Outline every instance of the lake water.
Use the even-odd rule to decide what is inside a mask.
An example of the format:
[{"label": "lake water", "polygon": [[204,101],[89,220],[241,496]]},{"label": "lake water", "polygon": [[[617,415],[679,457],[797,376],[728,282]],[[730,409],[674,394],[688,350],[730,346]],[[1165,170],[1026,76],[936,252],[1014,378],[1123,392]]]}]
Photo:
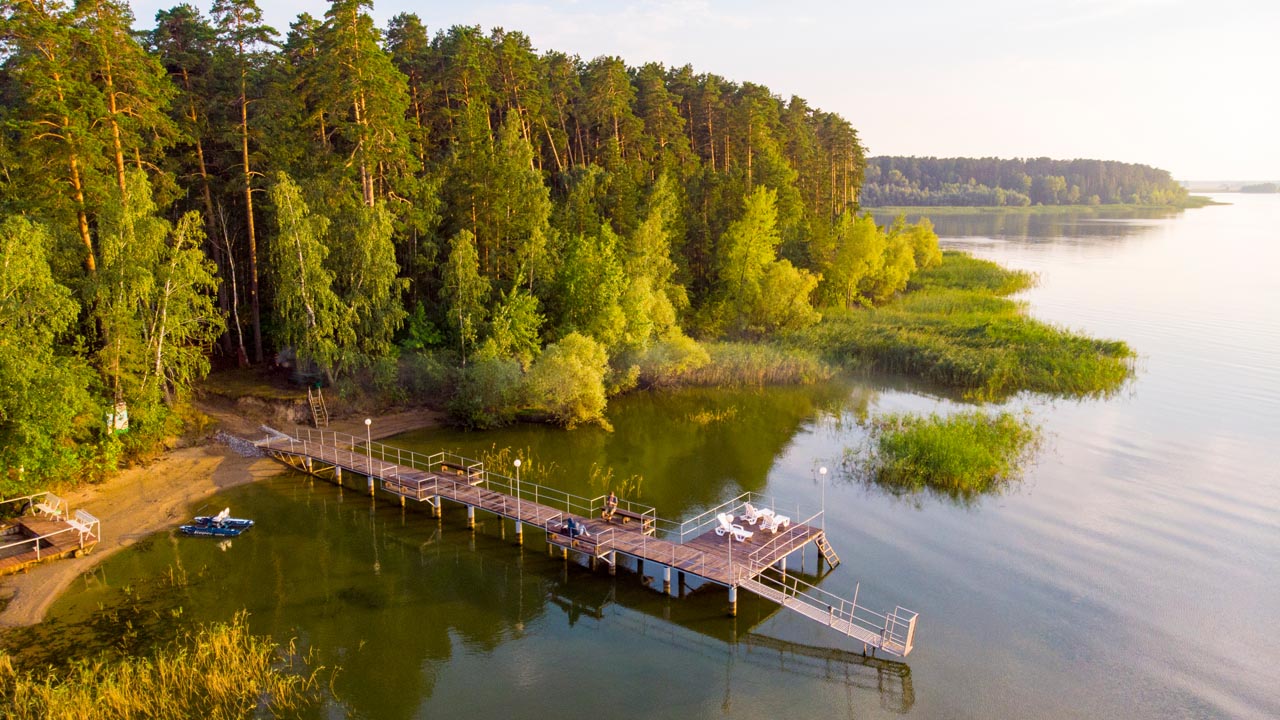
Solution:
[{"label": "lake water", "polygon": [[810,388],[641,394],[611,402],[612,432],[522,426],[494,433],[420,432],[391,441],[406,447],[477,454],[491,447],[516,447],[567,491],[598,495],[591,468],[640,477],[640,500],[677,519],[750,489],[827,511],[826,528],[843,561],[820,585],[874,608],[908,607],[920,612],[915,651],[902,663],[861,657],[831,630],[744,594],[737,618],[727,618],[725,590],[707,587],[673,600],[625,569],[615,577],[548,556],[536,531],[517,548],[510,527],[484,516],[473,534],[455,507],[440,522],[420,511],[291,473],[223,494],[209,504],[257,518],[259,527],[228,545],[162,533],[107,561],[59,601],[48,623],[5,640],[29,661],[106,646],[137,649],[182,627],[251,611],[251,629],[312,648],[322,664],[342,667],[321,717],[402,718],[459,717],[782,717],[1280,718],[1280,387],[1280,196],[1229,195],[1232,204],[1155,217],[968,215],[933,219],[945,245],[1040,274],[1040,285],[1021,296],[1036,317],[1130,343],[1141,355],[1136,379],[1112,399],[1050,402],[1030,395],[1012,400],[1044,427],[1045,445],[1021,482],[964,506],[932,495],[897,499],[842,473],[820,483],[814,470],[866,441],[857,419],[889,411],[951,411],[955,400],[898,378],[862,377]]}]

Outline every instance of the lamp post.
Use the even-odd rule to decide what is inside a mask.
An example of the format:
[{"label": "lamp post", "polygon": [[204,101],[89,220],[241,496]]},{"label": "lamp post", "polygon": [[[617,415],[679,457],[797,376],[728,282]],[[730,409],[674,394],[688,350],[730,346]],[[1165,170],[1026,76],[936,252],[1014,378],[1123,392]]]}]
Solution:
[{"label": "lamp post", "polygon": [[522,463],[521,459],[517,458],[513,462],[516,471],[515,484],[515,491],[517,502],[517,509],[515,527],[516,529],[517,543],[522,545],[522,527],[521,512],[520,481],[519,479],[520,467]]},{"label": "lamp post", "polygon": [[819,468],[819,472],[821,479],[821,489],[822,529],[825,535],[825,480],[828,470],[824,465]]},{"label": "lamp post", "polygon": [[517,502],[517,517],[520,513],[520,468],[522,463],[521,459],[517,458],[513,462],[516,471],[515,484],[515,491]]},{"label": "lamp post", "polygon": [[372,420],[367,417],[364,421],[366,428],[366,449],[369,460],[369,468],[372,472],[371,431],[371,426]]}]

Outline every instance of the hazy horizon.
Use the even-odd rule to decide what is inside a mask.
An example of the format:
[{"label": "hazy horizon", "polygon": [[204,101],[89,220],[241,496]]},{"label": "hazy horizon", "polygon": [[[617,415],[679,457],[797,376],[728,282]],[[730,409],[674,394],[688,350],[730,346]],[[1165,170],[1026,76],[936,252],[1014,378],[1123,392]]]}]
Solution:
[{"label": "hazy horizon", "polygon": [[[1280,178],[1280,145],[1271,126],[1280,115],[1280,93],[1268,92],[1267,71],[1280,65],[1280,45],[1272,41],[1280,20],[1280,6],[1249,0],[1219,2],[1210,8],[1184,0],[1065,0],[1037,5],[1011,0],[982,0],[960,6],[929,0],[906,7],[831,7],[809,0],[788,3],[712,0],[660,0],[656,2],[609,2],[602,0],[476,0],[464,4],[376,0],[373,13],[380,28],[397,12],[417,12],[431,33],[458,23],[525,32],[539,53],[555,49],[587,58],[616,54],[632,66],[652,61],[765,85],[784,98],[799,94],[812,106],[842,114],[856,127],[870,155],[1087,158],[1141,163],[1170,170],[1176,180],[1213,181],[1229,177],[1261,182]],[[267,21],[283,34],[301,11],[322,17],[329,4],[322,0],[260,3]],[[172,0],[146,0],[132,3],[140,27],[152,27],[156,10],[178,4]],[[206,14],[211,0],[194,2]]]}]

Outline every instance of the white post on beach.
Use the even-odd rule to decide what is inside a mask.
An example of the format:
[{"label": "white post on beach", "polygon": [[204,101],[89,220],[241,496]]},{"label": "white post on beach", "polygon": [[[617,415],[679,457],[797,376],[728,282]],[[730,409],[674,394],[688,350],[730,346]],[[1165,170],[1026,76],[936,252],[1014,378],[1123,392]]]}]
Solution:
[{"label": "white post on beach", "polygon": [[372,461],[371,436],[371,418],[367,418],[363,421],[366,427],[366,447],[368,462],[368,473],[369,489],[371,497],[374,496],[375,486]]},{"label": "white post on beach", "polygon": [[522,528],[521,513],[520,482],[519,477],[520,469],[522,462],[518,457],[514,462],[516,474],[515,481],[515,490],[517,505],[515,528],[517,544],[522,546]]}]

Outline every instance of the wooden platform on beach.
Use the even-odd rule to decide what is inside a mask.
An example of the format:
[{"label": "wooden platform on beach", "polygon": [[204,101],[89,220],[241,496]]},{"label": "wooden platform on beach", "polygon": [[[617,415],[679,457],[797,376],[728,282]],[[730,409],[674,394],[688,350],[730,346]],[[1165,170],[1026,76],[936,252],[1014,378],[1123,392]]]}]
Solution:
[{"label": "wooden platform on beach", "polygon": [[0,546],[9,546],[0,548],[0,575],[17,572],[44,561],[74,556],[91,551],[101,541],[94,532],[82,535],[79,528],[60,518],[50,518],[34,516],[24,516],[13,520],[0,537]]}]

